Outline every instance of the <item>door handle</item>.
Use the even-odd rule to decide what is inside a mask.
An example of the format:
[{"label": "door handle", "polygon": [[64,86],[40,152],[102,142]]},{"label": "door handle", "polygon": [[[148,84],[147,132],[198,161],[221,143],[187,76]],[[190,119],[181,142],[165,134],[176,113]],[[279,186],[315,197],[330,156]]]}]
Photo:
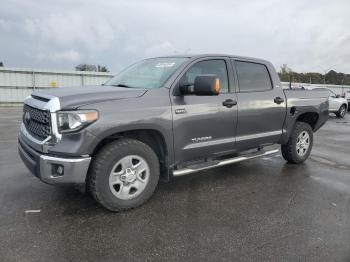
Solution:
[{"label": "door handle", "polygon": [[280,97],[276,97],[274,100],[274,101],[276,104],[280,104],[284,102],[284,99]]},{"label": "door handle", "polygon": [[226,107],[231,108],[236,105],[237,105],[237,101],[236,100],[228,99],[224,101],[223,101],[222,105]]}]

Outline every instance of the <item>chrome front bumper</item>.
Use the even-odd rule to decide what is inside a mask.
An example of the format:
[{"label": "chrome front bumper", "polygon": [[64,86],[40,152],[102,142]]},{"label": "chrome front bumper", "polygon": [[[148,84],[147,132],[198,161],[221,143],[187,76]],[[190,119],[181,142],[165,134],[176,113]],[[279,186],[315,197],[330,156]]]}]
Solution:
[{"label": "chrome front bumper", "polygon": [[[28,145],[20,138],[19,141],[18,148],[20,157],[29,170],[37,177],[42,181],[49,184],[84,184],[85,182],[89,166],[91,161],[91,157],[68,158],[64,158],[52,156],[41,154],[33,149]],[[59,172],[61,170],[64,172]]]}]

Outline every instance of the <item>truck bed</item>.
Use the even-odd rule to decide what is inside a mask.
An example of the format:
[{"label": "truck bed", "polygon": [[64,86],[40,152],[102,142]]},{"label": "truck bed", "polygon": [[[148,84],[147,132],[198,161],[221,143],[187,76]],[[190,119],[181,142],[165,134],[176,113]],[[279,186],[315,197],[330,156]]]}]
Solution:
[{"label": "truck bed", "polygon": [[319,90],[313,90],[293,89],[283,89],[284,93],[287,99],[287,107],[298,106],[315,106],[317,107],[328,100],[329,93],[327,91]]},{"label": "truck bed", "polygon": [[329,95],[327,91],[319,90],[302,90],[284,89],[283,91],[285,95],[286,101],[286,119],[283,128],[283,133],[281,141],[282,144],[288,140],[290,132],[291,132],[295,122],[302,118],[306,119],[310,124],[315,132],[316,131],[323,126],[323,125],[328,119],[329,115],[328,108],[329,108],[328,95]]}]

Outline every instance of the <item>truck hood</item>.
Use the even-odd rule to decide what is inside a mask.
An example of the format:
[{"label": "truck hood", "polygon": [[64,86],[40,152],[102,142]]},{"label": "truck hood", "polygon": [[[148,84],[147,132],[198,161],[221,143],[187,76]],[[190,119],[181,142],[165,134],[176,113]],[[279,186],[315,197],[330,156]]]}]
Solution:
[{"label": "truck hood", "polygon": [[140,97],[148,91],[146,89],[130,88],[119,87],[109,86],[103,86],[97,85],[95,86],[67,87],[54,89],[49,89],[32,92],[32,96],[39,98],[50,99],[55,97],[59,98],[60,104],[61,109],[74,109],[84,105],[86,105],[105,101],[114,100],[132,98]]}]

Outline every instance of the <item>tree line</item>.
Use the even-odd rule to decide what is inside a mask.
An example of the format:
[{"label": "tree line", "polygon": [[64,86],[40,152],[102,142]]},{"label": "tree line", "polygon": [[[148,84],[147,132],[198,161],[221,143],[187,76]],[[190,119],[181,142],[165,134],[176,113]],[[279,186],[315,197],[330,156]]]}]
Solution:
[{"label": "tree line", "polygon": [[109,71],[106,66],[96,65],[98,66],[91,64],[80,64],[75,67],[76,72],[77,71],[85,71],[102,72],[109,72]]},{"label": "tree line", "polygon": [[302,83],[319,84],[323,84],[346,85],[350,85],[350,74],[347,74],[339,72],[339,73],[333,70],[328,71],[326,74],[323,74],[314,72],[300,73],[296,72],[291,69],[285,64],[280,68],[280,70],[278,73],[279,77],[282,82],[293,82]]}]

